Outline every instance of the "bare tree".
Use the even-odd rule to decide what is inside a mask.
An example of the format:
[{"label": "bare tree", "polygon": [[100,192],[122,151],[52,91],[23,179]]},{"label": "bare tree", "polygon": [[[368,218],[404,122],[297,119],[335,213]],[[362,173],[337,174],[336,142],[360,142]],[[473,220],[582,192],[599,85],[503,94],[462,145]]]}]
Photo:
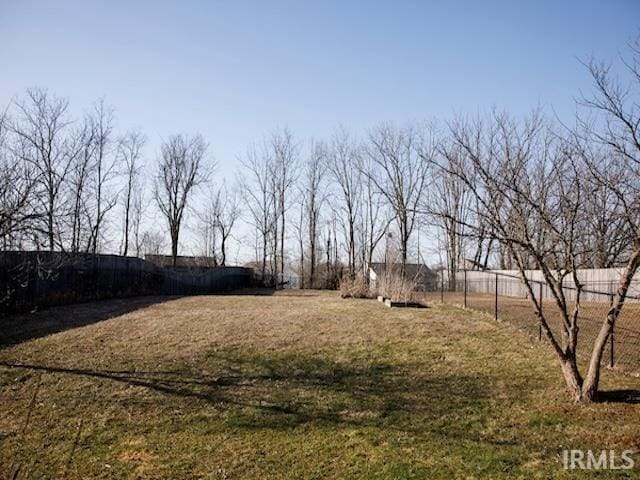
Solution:
[{"label": "bare tree", "polygon": [[[282,281],[282,276],[279,259],[284,263],[283,257],[284,251],[279,255],[280,251],[279,247],[280,243],[280,223],[281,213],[279,197],[278,193],[279,189],[278,178],[271,153],[270,151],[267,156],[269,169],[268,189],[270,197],[270,203],[273,207],[272,213],[273,217],[271,221],[269,243],[270,253],[270,270],[272,274],[275,288],[279,286]],[[284,249],[284,242],[282,246]]]},{"label": "bare tree", "polygon": [[70,199],[71,244],[69,249],[73,252],[80,252],[82,243],[86,243],[88,251],[92,234],[90,226],[88,192],[90,179],[94,165],[93,161],[95,153],[96,143],[94,139],[94,131],[86,120],[76,135],[79,152],[75,158],[68,178]]},{"label": "bare tree", "polygon": [[36,180],[31,164],[21,160],[20,156],[15,155],[9,145],[8,117],[6,109],[0,115],[0,237],[2,241],[2,248],[6,250],[12,247],[17,234],[21,236],[27,233],[35,220],[39,219],[39,213],[34,207],[34,195]]},{"label": "bare tree", "polygon": [[297,272],[299,281],[298,288],[305,288],[306,283],[305,280],[305,266],[306,236],[305,232],[306,214],[305,204],[307,203],[306,196],[306,192],[304,188],[299,188],[297,202],[299,204],[297,222],[293,225],[298,243],[299,253],[299,262]]},{"label": "bare tree", "polygon": [[216,204],[217,198],[216,192],[212,190],[209,194],[203,211],[199,212],[200,223],[201,243],[202,256],[210,260],[212,266],[218,266],[220,262],[218,254],[218,230],[216,227],[216,222],[215,213],[218,207]]},{"label": "bare tree", "polygon": [[219,234],[220,246],[220,265],[225,266],[227,257],[227,244],[236,223],[241,213],[238,191],[235,187],[229,190],[224,183],[217,191],[213,200],[212,207],[212,214],[213,226]]},{"label": "bare tree", "polygon": [[[593,400],[597,395],[600,376],[600,365],[606,343],[612,333],[625,301],[630,284],[640,265],[640,44],[640,36],[631,46],[628,57],[621,59],[629,74],[631,84],[625,85],[611,75],[609,65],[593,60],[586,65],[594,83],[595,91],[593,98],[583,98],[583,103],[598,115],[600,122],[595,125],[590,125],[583,119],[579,125],[585,128],[588,134],[584,136],[579,132],[574,136],[578,149],[585,164],[592,176],[592,182],[599,188],[604,188],[616,198],[615,210],[611,213],[613,218],[622,218],[628,230],[630,242],[627,260],[620,277],[617,290],[594,344],[586,376],[581,386],[583,399]],[[600,163],[583,148],[585,139],[593,141],[608,151],[613,162]]]},{"label": "bare tree", "polygon": [[165,238],[163,234],[155,230],[144,231],[141,237],[141,250],[145,256],[150,255],[160,255],[163,251],[165,247]]},{"label": "bare tree", "polygon": [[147,138],[139,131],[132,130],[124,134],[119,140],[117,154],[119,158],[118,163],[124,166],[124,173],[125,183],[123,201],[124,217],[122,251],[122,256],[127,256],[129,249],[131,224],[136,222],[132,222],[132,207],[136,200],[136,192],[140,187],[140,166],[142,151]]},{"label": "bare tree", "polygon": [[298,242],[300,259],[298,272],[300,280],[299,288],[315,288],[318,262],[320,220],[322,207],[326,199],[326,162],[327,148],[323,142],[312,141],[306,161],[301,166],[301,176],[298,191],[297,205],[299,205],[297,222],[294,226]]},{"label": "bare tree", "polygon": [[[620,198],[606,184],[600,181],[590,181],[585,185],[589,188],[584,197],[583,205],[585,225],[580,239],[581,247],[584,257],[583,263],[590,268],[613,268],[624,264],[628,258],[633,241],[633,232],[629,227],[625,213],[625,200]],[[620,184],[625,182],[627,173],[621,165],[617,156],[605,151],[593,141],[583,140],[575,144],[589,171],[595,164],[601,170],[607,172],[607,182],[614,184]]]},{"label": "bare tree", "polygon": [[[581,248],[582,236],[589,217],[586,213],[584,197],[590,194],[593,182],[609,185],[636,206],[627,211],[630,218],[638,218],[638,194],[630,195],[629,185],[610,185],[606,180],[607,171],[591,175],[597,166],[585,162],[578,143],[565,141],[552,132],[538,111],[519,123],[505,114],[494,112],[486,123],[460,120],[450,125],[453,142],[460,147],[461,155],[449,158],[438,166],[447,174],[454,176],[463,183],[481,207],[474,212],[478,223],[467,223],[461,218],[454,219],[450,212],[442,214],[470,230],[477,229],[479,224],[487,225],[492,234],[512,260],[547,339],[557,356],[568,388],[575,400],[590,401],[596,398],[603,348],[622,307],[629,283],[640,262],[640,242],[636,242],[614,300],[592,349],[591,359],[586,377],[582,376],[577,360],[581,301],[584,287],[580,280],[578,270],[583,267],[584,256]],[[528,277],[526,270],[533,267],[540,270],[561,320],[559,326],[550,321],[549,309],[543,310],[535,281]],[[563,284],[568,280],[575,286],[570,290]]]},{"label": "bare tree", "polygon": [[269,156],[265,152],[259,153],[254,147],[249,149],[242,163],[246,174],[239,177],[239,182],[242,188],[245,203],[250,214],[250,222],[259,234],[258,242],[262,245],[257,249],[261,254],[260,264],[262,279],[266,279],[266,268],[269,251],[269,243],[271,234],[277,221],[275,213],[276,209],[272,192],[272,169]]},{"label": "bare tree", "polygon": [[98,250],[102,236],[102,227],[108,212],[116,206],[117,196],[112,192],[108,191],[110,182],[117,176],[117,164],[118,156],[112,155],[111,149],[114,118],[114,109],[106,105],[104,99],[100,99],[94,105],[89,120],[93,133],[93,140],[95,144],[94,153],[93,181],[94,207],[92,218],[92,231],[90,245],[90,251],[95,254]]},{"label": "bare tree", "polygon": [[338,227],[337,213],[336,209],[331,209],[331,217],[326,219],[325,227],[323,229],[323,243],[325,247],[324,284],[324,288],[331,289],[337,289],[342,271],[339,260],[338,251],[338,235],[337,233]]},{"label": "bare tree", "polygon": [[327,154],[325,144],[318,142],[312,142],[310,150],[310,155],[306,164],[304,167],[303,176],[305,180],[303,187],[303,200],[302,204],[305,214],[307,222],[307,236],[309,248],[309,275],[308,286],[313,289],[316,284],[316,277],[318,250],[318,241],[321,211],[326,200],[325,179],[326,172],[325,163],[325,159]]},{"label": "bare tree", "polygon": [[[487,127],[480,120],[475,123],[459,121],[450,125],[453,142],[459,146],[461,155],[447,158],[440,166],[443,172],[462,181],[483,208],[475,212],[480,223],[489,225],[514,262],[548,340],[559,358],[567,385],[578,399],[581,380],[576,361],[580,284],[576,277],[578,255],[575,249],[576,228],[579,223],[577,214],[580,198],[581,186],[572,157],[566,154],[562,147],[551,142],[551,136],[539,115],[534,114],[521,125],[505,115],[494,112]],[[542,272],[562,317],[562,332],[554,332],[535,292],[533,281],[525,274],[529,264],[529,257],[533,257],[536,265]],[[574,278],[578,287],[575,308],[571,306],[565,294],[563,283],[568,274]],[[478,227],[453,216],[450,212],[440,212],[449,219],[471,229]]]},{"label": "bare tree", "polygon": [[487,269],[492,254],[495,249],[495,235],[492,234],[490,227],[481,221],[482,216],[476,213],[482,211],[486,202],[481,202],[473,195],[471,197],[472,206],[470,210],[471,219],[469,221],[477,227],[477,230],[470,229],[466,229],[466,234],[473,242],[474,246],[471,258],[473,266],[480,269]]},{"label": "bare tree", "polygon": [[[464,226],[472,221],[470,209],[472,196],[463,181],[455,176],[448,173],[449,168],[445,168],[434,172],[434,179],[430,194],[426,196],[426,203],[424,210],[429,213],[435,224],[441,231],[442,235],[441,239],[446,255],[447,270],[450,289],[455,289],[455,282],[458,269],[465,259],[465,250],[466,230]],[[442,157],[442,161],[449,164],[455,164],[459,161],[458,157],[463,154],[458,145],[450,145],[442,144],[439,149],[439,153]]]},{"label": "bare tree", "polygon": [[383,207],[383,196],[377,189],[372,178],[376,177],[375,166],[369,155],[359,155],[359,161],[358,168],[361,173],[361,177],[363,185],[361,191],[362,198],[361,201],[364,205],[363,226],[362,225],[363,239],[363,243],[362,247],[363,255],[363,274],[368,285],[369,279],[368,270],[373,263],[373,259],[376,249],[380,242],[384,237],[391,220],[386,213]]},{"label": "bare tree", "polygon": [[145,183],[140,180],[138,187],[134,191],[131,206],[131,220],[133,231],[133,235],[136,254],[136,257],[140,257],[142,252],[142,241],[141,228],[143,216],[146,207],[145,190]]},{"label": "bare tree", "polygon": [[50,95],[46,89],[30,89],[23,100],[16,103],[18,117],[13,120],[10,127],[19,139],[14,151],[20,161],[32,163],[37,178],[39,191],[37,196],[45,223],[43,230],[46,236],[49,250],[53,251],[57,244],[61,247],[57,218],[62,212],[63,186],[73,162],[76,152],[72,149],[67,135],[70,123],[67,114],[69,104],[67,100]]},{"label": "bare tree", "polygon": [[172,135],[161,147],[161,155],[154,190],[155,198],[160,210],[167,220],[171,242],[171,254],[174,267],[177,259],[180,229],[192,190],[206,180],[209,172],[204,163],[207,148],[207,144],[200,135],[189,137],[185,135]]},{"label": "bare tree", "polygon": [[418,210],[426,190],[429,161],[434,155],[435,143],[428,128],[425,136],[419,135],[417,131],[411,127],[399,129],[389,125],[381,125],[370,132],[367,152],[376,167],[376,174],[370,177],[377,189],[386,199],[393,211],[399,234],[401,270],[403,276],[407,258],[409,241],[414,227]]},{"label": "bare tree", "polygon": [[[292,134],[287,128],[273,133],[270,137],[272,178],[272,191],[275,197],[276,216],[279,220],[279,227],[277,221],[274,230],[274,250],[280,249],[279,256],[280,264],[279,266],[280,274],[283,275],[285,266],[285,237],[287,202],[288,195],[296,179],[298,164],[298,152],[299,148]],[[278,282],[276,272],[276,283]]]},{"label": "bare tree", "polygon": [[339,207],[344,225],[348,263],[348,272],[350,280],[355,277],[356,263],[356,222],[359,214],[360,202],[361,180],[358,168],[359,162],[359,151],[347,132],[342,129],[335,133],[328,152],[327,159],[328,169],[337,185],[342,199]]}]

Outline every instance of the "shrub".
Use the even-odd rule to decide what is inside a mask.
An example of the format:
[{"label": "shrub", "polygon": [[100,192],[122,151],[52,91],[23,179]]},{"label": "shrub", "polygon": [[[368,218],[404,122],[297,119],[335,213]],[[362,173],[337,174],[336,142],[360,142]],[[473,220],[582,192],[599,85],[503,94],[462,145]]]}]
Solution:
[{"label": "shrub", "polygon": [[403,277],[398,273],[389,272],[381,277],[378,284],[378,294],[382,295],[386,298],[390,298],[392,301],[407,302],[415,301],[415,289],[416,285],[414,281]]},{"label": "shrub", "polygon": [[368,285],[367,284],[365,279],[361,276],[357,276],[353,279],[351,279],[347,276],[343,276],[340,281],[340,293],[342,298],[368,298],[372,296]]}]

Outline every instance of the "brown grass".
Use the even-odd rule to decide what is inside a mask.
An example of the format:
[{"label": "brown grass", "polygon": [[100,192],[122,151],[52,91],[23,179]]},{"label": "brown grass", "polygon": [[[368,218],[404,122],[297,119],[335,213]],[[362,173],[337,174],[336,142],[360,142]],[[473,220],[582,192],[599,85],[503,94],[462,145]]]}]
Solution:
[{"label": "brown grass", "polygon": [[[614,368],[636,376],[640,376],[640,303],[626,303],[614,329]],[[604,302],[581,302],[579,321],[580,332],[578,354],[584,365],[590,357],[594,341],[607,314],[609,304]],[[539,334],[539,323],[529,299],[522,298],[498,296],[498,318],[537,338]],[[482,294],[467,292],[467,307],[495,316],[495,296],[490,294]],[[544,300],[543,309],[556,338],[562,338],[562,327],[560,311],[552,300]],[[463,292],[454,293],[446,292],[443,297],[445,303],[463,306],[464,301]],[[603,357],[603,366],[610,367],[610,343],[607,343]],[[437,302],[441,301],[441,293],[435,292],[426,294],[428,300]]]},{"label": "brown grass", "polygon": [[[554,355],[503,324],[493,322],[483,315],[443,305],[425,309],[387,309],[374,300],[341,300],[337,293],[306,291],[257,296],[212,296],[108,301],[53,309],[12,319],[7,337],[23,340],[0,350],[0,471],[6,478],[18,470],[17,478],[552,478],[581,478],[580,472],[563,472],[559,460],[563,448],[640,449],[640,404],[615,402],[584,406],[569,402]],[[602,384],[606,390],[628,391],[638,387],[635,379],[606,370]],[[602,479],[616,474],[602,471]]]}]

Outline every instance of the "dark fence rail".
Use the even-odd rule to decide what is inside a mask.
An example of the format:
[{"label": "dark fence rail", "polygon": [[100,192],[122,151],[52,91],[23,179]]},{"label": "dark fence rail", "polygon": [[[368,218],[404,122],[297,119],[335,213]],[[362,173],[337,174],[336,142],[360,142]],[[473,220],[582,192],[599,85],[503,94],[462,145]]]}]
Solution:
[{"label": "dark fence rail", "polygon": [[252,269],[241,267],[191,268],[162,268],[138,258],[109,255],[71,254],[58,252],[0,252],[0,312],[24,311],[35,307],[65,304],[98,299],[148,295],[189,295],[213,293],[249,286],[254,282]]}]

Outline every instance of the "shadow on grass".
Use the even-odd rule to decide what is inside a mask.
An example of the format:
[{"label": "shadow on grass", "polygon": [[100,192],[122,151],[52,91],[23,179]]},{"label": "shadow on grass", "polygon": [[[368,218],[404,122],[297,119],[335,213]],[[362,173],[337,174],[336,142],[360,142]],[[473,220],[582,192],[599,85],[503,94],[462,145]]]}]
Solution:
[{"label": "shadow on grass", "polygon": [[272,288],[262,287],[242,287],[244,288],[233,289],[223,292],[218,293],[219,295],[232,296],[242,295],[251,296],[273,296],[276,292],[276,290]]},{"label": "shadow on grass", "polygon": [[[29,313],[17,313],[4,316],[0,316],[0,349],[36,338],[96,323],[156,304],[178,299],[184,297],[179,295],[160,296],[127,297],[118,299],[98,300],[67,305],[55,306]],[[210,293],[214,295],[271,296],[275,294],[276,290],[265,288],[245,288],[224,292]]]},{"label": "shadow on grass", "polygon": [[[477,375],[443,374],[432,373],[420,375],[409,365],[399,365],[382,362],[336,362],[324,357],[292,354],[276,356],[248,356],[215,354],[214,362],[224,367],[224,374],[209,377],[189,370],[152,371],[106,370],[60,367],[46,365],[0,362],[1,366],[49,373],[105,379],[155,391],[170,397],[158,403],[169,403],[187,398],[199,401],[188,404],[190,408],[199,409],[202,401],[225,413],[225,420],[229,426],[247,429],[285,429],[308,423],[319,424],[343,424],[389,428],[420,432],[428,425],[429,430],[451,437],[469,438],[467,419],[487,414],[492,382]],[[207,369],[208,358],[200,367]],[[446,420],[450,417],[457,424],[453,425]]]},{"label": "shadow on grass", "polygon": [[52,307],[42,311],[24,314],[14,314],[0,319],[0,349],[32,339],[96,323],[156,304],[181,298],[177,296],[147,296],[95,301],[70,305]]},{"label": "shadow on grass", "polygon": [[219,293],[221,295],[231,295],[266,296],[291,297],[318,297],[329,292],[338,292],[334,290],[300,289],[296,288],[281,288],[276,289],[272,287],[244,287],[242,288],[234,289]]},{"label": "shadow on grass", "polygon": [[640,404],[640,390],[630,389],[623,389],[621,390],[602,391],[598,393],[598,397],[597,401],[604,403],[619,403],[636,404]]}]

